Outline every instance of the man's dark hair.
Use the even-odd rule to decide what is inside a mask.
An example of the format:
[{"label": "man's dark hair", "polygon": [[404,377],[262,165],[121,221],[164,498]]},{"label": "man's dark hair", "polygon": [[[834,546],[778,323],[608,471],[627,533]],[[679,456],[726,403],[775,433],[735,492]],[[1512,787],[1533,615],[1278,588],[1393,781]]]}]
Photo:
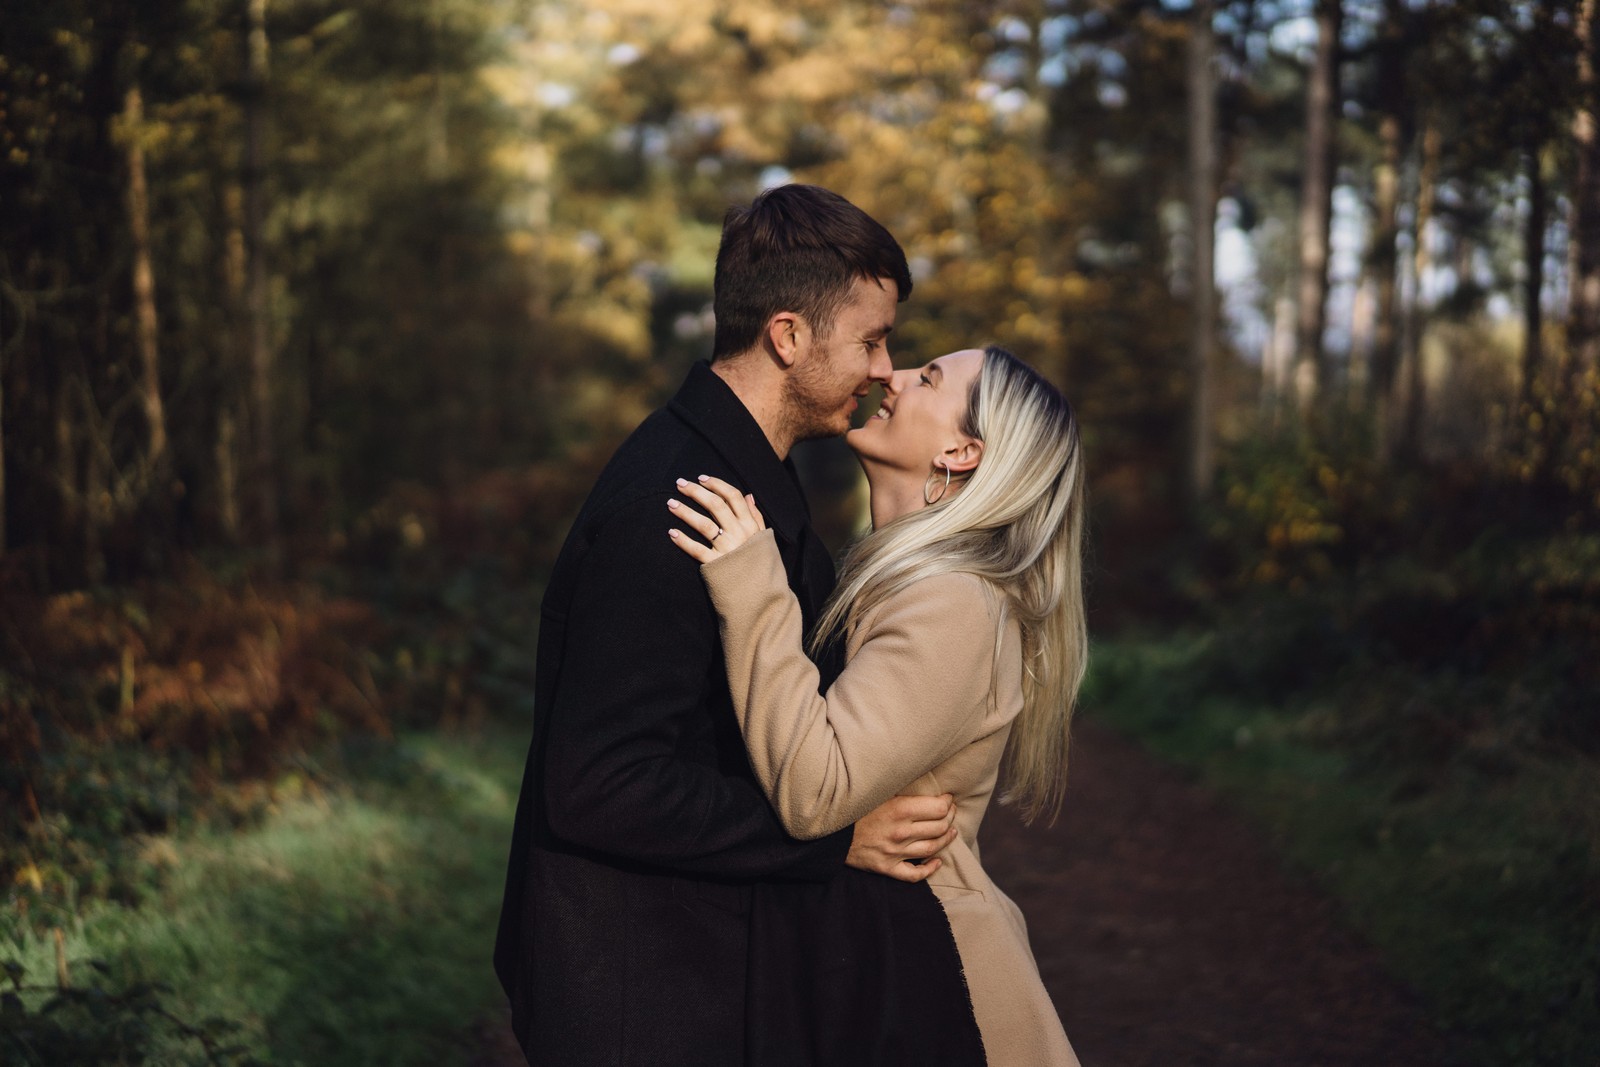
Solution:
[{"label": "man's dark hair", "polygon": [[788,310],[802,315],[817,337],[827,337],[856,277],[894,280],[900,302],[910,297],[912,282],[904,252],[891,234],[879,223],[838,194],[817,186],[790,184],[763,191],[748,207],[731,209],[725,218],[714,278],[715,334],[713,360],[737,354],[756,346],[771,315]]}]

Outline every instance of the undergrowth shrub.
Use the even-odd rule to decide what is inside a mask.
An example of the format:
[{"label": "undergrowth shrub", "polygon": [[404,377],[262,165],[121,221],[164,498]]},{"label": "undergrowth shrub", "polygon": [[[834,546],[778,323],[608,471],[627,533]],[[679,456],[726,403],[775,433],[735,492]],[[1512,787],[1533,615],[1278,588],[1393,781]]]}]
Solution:
[{"label": "undergrowth shrub", "polygon": [[17,1067],[90,1067],[159,1064],[169,1067],[256,1067],[260,1061],[232,1039],[243,1029],[239,1023],[219,1017],[190,1023],[167,1006],[172,989],[161,983],[139,983],[120,988],[111,985],[109,967],[97,960],[74,968],[80,975],[87,972],[88,984],[72,984],[65,959],[60,962],[55,984],[31,982],[24,966],[9,959],[2,964],[10,989],[0,994],[0,1062]]}]

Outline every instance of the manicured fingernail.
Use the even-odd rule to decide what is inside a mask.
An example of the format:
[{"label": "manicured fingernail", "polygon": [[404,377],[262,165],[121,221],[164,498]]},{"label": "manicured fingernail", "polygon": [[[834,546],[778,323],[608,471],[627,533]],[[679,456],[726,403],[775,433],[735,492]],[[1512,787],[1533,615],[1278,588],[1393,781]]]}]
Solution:
[{"label": "manicured fingernail", "polygon": [[675,540],[680,537],[680,533],[677,529],[673,529],[668,531],[670,537]]},{"label": "manicured fingernail", "polygon": [[686,479],[678,478],[675,483],[679,486],[685,486],[689,484]]},{"label": "manicured fingernail", "polygon": [[708,480],[709,476],[703,474],[699,476],[697,480],[703,483]]},{"label": "manicured fingernail", "polygon": [[671,509],[677,509],[680,505],[678,501],[674,499],[669,499],[667,506]]}]

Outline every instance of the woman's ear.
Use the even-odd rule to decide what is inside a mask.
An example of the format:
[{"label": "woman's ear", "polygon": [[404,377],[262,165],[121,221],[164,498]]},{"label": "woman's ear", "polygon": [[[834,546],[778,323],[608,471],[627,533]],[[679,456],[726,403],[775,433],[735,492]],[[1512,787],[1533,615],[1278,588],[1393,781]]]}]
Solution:
[{"label": "woman's ear", "polygon": [[955,473],[964,473],[973,470],[980,462],[983,450],[983,442],[973,438],[965,438],[961,444],[944,451],[935,463],[936,467],[944,467]]},{"label": "woman's ear", "polygon": [[763,335],[764,347],[785,369],[793,366],[801,344],[801,335],[805,329],[804,321],[797,313],[789,311],[776,312],[768,321]]}]

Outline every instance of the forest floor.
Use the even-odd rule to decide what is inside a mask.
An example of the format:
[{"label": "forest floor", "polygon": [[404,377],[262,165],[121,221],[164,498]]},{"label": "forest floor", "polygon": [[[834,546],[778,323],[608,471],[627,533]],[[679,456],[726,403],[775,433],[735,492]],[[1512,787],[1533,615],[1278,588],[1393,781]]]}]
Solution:
[{"label": "forest floor", "polygon": [[[1002,807],[992,808],[981,836],[985,866],[1026,915],[1039,967],[1081,1061],[1088,1067],[1137,1067],[1287,1065],[1298,1067],[1445,1065],[1456,1061],[1450,1043],[1432,1024],[1414,994],[1385,972],[1376,954],[1343,926],[1336,904],[1274,855],[1261,832],[1188,775],[1155,760],[1138,746],[1090,720],[1075,728],[1072,778],[1063,812],[1054,827],[1026,827]],[[519,1067],[523,1062],[502,1018],[492,1018],[478,1026],[473,1067]]]}]

